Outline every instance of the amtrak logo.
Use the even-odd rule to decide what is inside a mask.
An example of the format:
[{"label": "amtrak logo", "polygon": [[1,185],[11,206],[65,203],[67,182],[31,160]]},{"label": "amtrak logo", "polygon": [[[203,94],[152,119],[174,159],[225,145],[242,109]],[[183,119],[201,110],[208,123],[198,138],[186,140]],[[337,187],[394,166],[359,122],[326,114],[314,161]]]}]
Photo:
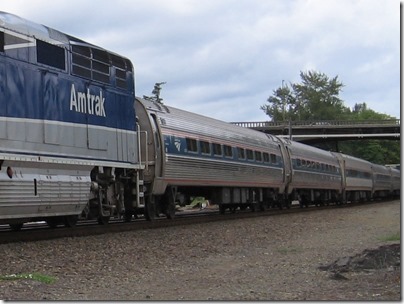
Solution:
[{"label": "amtrak logo", "polygon": [[75,111],[81,113],[87,113],[93,115],[99,116],[106,117],[105,107],[104,109],[105,99],[101,89],[99,95],[92,95],[88,87],[87,92],[76,91],[74,84],[73,83],[71,87],[70,106],[70,110]]},{"label": "amtrak logo", "polygon": [[177,150],[180,151],[181,147],[181,144],[180,139],[175,139],[175,140],[174,144]]}]

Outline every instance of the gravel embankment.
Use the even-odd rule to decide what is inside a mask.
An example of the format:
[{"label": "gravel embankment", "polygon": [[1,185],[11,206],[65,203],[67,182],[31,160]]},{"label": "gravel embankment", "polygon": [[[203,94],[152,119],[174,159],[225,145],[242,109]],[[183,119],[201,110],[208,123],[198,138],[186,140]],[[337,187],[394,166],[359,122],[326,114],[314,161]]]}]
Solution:
[{"label": "gravel embankment", "polygon": [[341,275],[318,269],[323,265],[329,265],[340,258],[359,254],[366,249],[373,249],[383,245],[398,243],[397,237],[400,233],[400,200],[350,208],[329,209],[320,211],[196,225],[144,231],[119,233],[97,236],[0,245],[1,258],[0,275],[23,274],[41,274],[56,279],[52,284],[29,279],[0,280],[0,299],[7,300],[227,300],[401,300],[400,282],[401,276],[400,268],[388,265],[378,270],[345,271]]}]

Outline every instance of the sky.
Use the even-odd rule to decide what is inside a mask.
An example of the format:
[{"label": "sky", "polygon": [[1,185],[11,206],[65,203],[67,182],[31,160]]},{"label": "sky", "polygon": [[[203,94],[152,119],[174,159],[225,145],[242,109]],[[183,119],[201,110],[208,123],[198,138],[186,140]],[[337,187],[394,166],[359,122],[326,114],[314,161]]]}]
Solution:
[{"label": "sky", "polygon": [[161,95],[164,104],[229,122],[266,121],[270,119],[260,108],[282,83],[300,83],[300,71],[318,71],[332,78],[336,76],[344,85],[340,97],[346,106],[351,108],[357,103],[366,103],[368,108],[400,119],[400,0],[183,0],[0,0],[0,11],[4,11],[53,28],[129,58],[135,64],[136,96],[151,95],[155,82],[167,82],[162,87]]}]

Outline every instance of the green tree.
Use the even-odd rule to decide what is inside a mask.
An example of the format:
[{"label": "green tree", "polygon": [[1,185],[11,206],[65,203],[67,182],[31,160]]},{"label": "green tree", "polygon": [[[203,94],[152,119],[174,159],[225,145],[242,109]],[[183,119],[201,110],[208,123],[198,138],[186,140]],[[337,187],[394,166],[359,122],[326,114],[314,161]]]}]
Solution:
[{"label": "green tree", "polygon": [[297,120],[327,120],[345,117],[350,114],[350,109],[344,106],[343,101],[339,98],[339,94],[344,85],[338,80],[338,76],[330,78],[323,73],[315,71],[309,71],[307,72],[300,72],[301,83],[293,83],[287,84],[273,91],[273,95],[267,99],[268,104],[262,105],[261,108],[274,121]]},{"label": "green tree", "polygon": [[[390,119],[395,118],[388,115],[378,113],[368,108],[366,103],[357,103],[352,109],[344,106],[344,102],[340,99],[339,95],[344,85],[338,80],[338,76],[331,78],[323,73],[314,71],[300,72],[301,83],[290,83],[277,88],[267,100],[267,104],[261,106],[261,108],[273,121],[322,120],[377,120]],[[400,142],[391,140],[361,140],[359,145],[357,141],[348,141],[339,143],[339,151],[351,155],[379,164],[387,164],[400,163]],[[316,144],[317,147],[328,150],[332,150],[330,143],[325,142]]]},{"label": "green tree", "polygon": [[394,117],[384,114],[378,113],[368,108],[366,103],[356,103],[353,108],[351,115],[349,117],[350,119],[359,120],[377,120],[390,119],[394,119]]}]

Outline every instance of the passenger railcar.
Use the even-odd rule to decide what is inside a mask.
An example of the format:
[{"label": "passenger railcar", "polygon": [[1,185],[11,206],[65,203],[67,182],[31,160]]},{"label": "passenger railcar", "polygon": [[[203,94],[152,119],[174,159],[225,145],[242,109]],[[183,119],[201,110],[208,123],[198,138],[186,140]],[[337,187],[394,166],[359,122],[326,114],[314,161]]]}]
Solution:
[{"label": "passenger railcar", "polygon": [[[132,62],[126,58],[45,26],[37,24],[4,12],[0,12],[0,199],[0,222],[14,220],[13,227],[17,229],[27,220],[45,218],[52,227],[62,220],[72,226],[80,213],[106,222],[112,214],[125,209],[122,192],[129,179],[133,185],[141,167],[138,160],[139,152],[133,102],[135,94]],[[140,205],[138,197],[136,202],[126,201],[127,210]]]},{"label": "passenger railcar", "polygon": [[249,206],[253,208],[261,207],[265,201],[277,201],[278,197],[284,195],[286,174],[284,161],[285,157],[281,148],[281,142],[274,136],[236,126],[220,121],[157,103],[137,98],[136,108],[142,136],[141,143],[147,143],[147,148],[142,150],[142,158],[146,164],[144,179],[148,189],[148,198],[154,199],[163,198],[171,206],[163,207],[165,211],[172,210],[173,205],[177,199],[189,201],[190,197],[200,195],[216,201],[220,201],[221,210],[238,206],[242,208]]},{"label": "passenger railcar", "polygon": [[391,193],[391,188],[393,183],[392,178],[392,173],[391,168],[389,168],[385,166],[374,164],[372,164],[373,178],[373,187],[372,192],[373,196],[380,197],[387,197],[392,194]]},{"label": "passenger railcar", "polygon": [[333,153],[338,159],[340,164],[342,176],[342,181],[343,201],[350,201],[369,200],[372,198],[373,188],[373,178],[372,163],[362,159],[340,153]]},{"label": "passenger railcar", "polygon": [[298,200],[302,206],[306,206],[312,203],[318,204],[331,203],[340,203],[342,199],[341,183],[342,181],[339,163],[336,157],[330,152],[322,150],[290,140],[282,139],[287,150],[292,169],[291,177],[287,186],[289,190],[290,197],[288,201],[294,200]]},{"label": "passenger railcar", "polygon": [[400,196],[401,182],[401,174],[400,170],[390,167],[389,168],[391,171],[391,176],[390,191],[391,195],[395,197],[399,197]]}]

